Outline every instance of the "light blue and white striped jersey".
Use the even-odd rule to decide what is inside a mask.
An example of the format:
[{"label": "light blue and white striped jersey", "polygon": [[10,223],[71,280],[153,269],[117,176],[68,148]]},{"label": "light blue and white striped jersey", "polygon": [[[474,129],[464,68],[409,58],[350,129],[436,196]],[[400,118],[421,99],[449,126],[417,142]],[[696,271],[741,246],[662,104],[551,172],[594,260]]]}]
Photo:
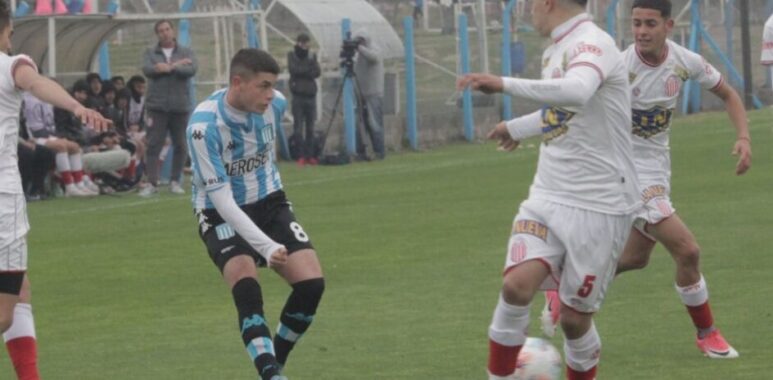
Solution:
[{"label": "light blue and white striped jersey", "polygon": [[206,100],[198,105],[191,116],[187,128],[187,141],[193,169],[193,185],[192,200],[194,209],[210,209],[215,208],[206,194],[230,183],[235,201],[240,206],[256,202],[283,188],[276,163],[275,136],[275,128],[281,128],[281,122],[287,102],[284,96],[277,91],[271,104],[264,114],[245,113],[235,110],[226,103],[227,88],[215,92]]}]

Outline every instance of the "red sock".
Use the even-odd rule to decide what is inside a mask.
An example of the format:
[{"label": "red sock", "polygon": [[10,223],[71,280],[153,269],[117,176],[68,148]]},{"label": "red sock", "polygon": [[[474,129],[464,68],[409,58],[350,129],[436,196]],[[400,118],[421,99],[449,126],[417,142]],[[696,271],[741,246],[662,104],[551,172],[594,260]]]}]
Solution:
[{"label": "red sock", "polygon": [[81,169],[80,171],[73,171],[72,173],[73,179],[75,183],[80,183],[83,179],[84,173]]},{"label": "red sock", "polygon": [[135,159],[131,159],[129,166],[126,169],[126,175],[127,173],[129,179],[133,180],[136,176],[136,168],[137,162]]},{"label": "red sock", "polygon": [[707,329],[712,327],[714,323],[712,313],[708,301],[703,304],[698,306],[686,306],[695,326],[700,329]]},{"label": "red sock", "polygon": [[61,180],[64,185],[68,185],[74,183],[74,181],[73,176],[71,171],[64,171],[59,173]]},{"label": "red sock", "polygon": [[34,337],[26,336],[10,340],[6,343],[7,349],[19,380],[40,380],[37,367],[37,356],[36,341]]},{"label": "red sock", "polygon": [[515,372],[517,356],[523,345],[515,346],[505,346],[495,342],[493,340],[489,340],[489,356],[488,369],[491,374],[502,377],[511,375]]},{"label": "red sock", "polygon": [[581,372],[573,369],[567,365],[567,380],[594,380],[596,375],[597,366],[595,366],[589,370],[584,372]]}]

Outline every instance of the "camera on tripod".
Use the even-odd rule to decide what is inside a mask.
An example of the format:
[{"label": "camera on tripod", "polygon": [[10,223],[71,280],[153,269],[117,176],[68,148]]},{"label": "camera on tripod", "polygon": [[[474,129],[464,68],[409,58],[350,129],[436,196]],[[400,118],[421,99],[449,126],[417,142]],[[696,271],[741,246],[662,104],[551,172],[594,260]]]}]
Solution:
[{"label": "camera on tripod", "polygon": [[353,70],[354,61],[354,57],[360,44],[364,42],[364,38],[359,37],[352,39],[350,32],[346,38],[343,42],[341,50],[339,56],[341,60],[341,66],[349,70]]}]

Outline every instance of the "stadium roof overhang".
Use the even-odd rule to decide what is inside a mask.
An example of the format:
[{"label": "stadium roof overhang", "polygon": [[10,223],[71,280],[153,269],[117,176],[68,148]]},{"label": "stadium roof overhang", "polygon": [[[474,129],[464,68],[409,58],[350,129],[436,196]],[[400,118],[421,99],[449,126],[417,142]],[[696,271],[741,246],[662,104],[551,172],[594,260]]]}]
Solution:
[{"label": "stadium roof overhang", "polygon": [[28,54],[43,70],[48,75],[54,77],[66,77],[70,74],[79,75],[89,70],[102,42],[123,27],[140,24],[152,24],[163,19],[173,20],[237,16],[242,15],[259,15],[262,11],[255,10],[251,11],[231,11],[198,13],[148,14],[103,14],[81,15],[41,16],[22,17],[14,19],[14,32],[12,38],[13,53]]},{"label": "stadium roof overhang", "polygon": [[365,0],[275,0],[266,8],[267,20],[271,21],[271,11],[276,3],[280,4],[299,19],[307,28],[320,47],[321,54],[331,58],[337,58],[341,47],[342,35],[342,19],[347,18],[351,20],[351,31],[355,33],[361,30],[366,30],[373,43],[379,47],[384,59],[400,58],[404,57],[404,48],[400,37],[391,25],[376,8]]}]

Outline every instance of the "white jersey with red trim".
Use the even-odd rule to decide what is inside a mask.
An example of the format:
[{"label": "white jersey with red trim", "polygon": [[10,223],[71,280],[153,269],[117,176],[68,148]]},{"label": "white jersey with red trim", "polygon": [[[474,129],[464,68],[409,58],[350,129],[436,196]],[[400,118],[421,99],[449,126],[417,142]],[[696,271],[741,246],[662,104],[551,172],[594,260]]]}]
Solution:
[{"label": "white jersey with red trim", "polygon": [[669,129],[682,85],[689,79],[696,80],[704,89],[716,89],[723,83],[722,75],[701,56],[667,39],[664,52],[665,58],[659,65],[654,66],[644,60],[634,45],[630,46],[623,52],[628,69],[631,86],[632,128],[635,164],[640,179],[655,179],[669,183],[671,170],[669,147]]},{"label": "white jersey with red trim", "polygon": [[17,150],[19,122],[23,92],[16,86],[13,75],[14,70],[20,62],[31,65],[37,71],[32,59],[25,55],[9,56],[0,52],[0,193],[6,193],[19,194],[23,193],[18,166]]},{"label": "white jersey with red trim", "polygon": [[761,60],[761,65],[773,65],[773,15],[771,15],[765,23],[764,26],[762,39]]},{"label": "white jersey with red trim", "polygon": [[546,105],[542,111],[542,129],[543,143],[540,148],[538,167],[529,197],[602,213],[617,215],[630,214],[640,205],[637,180],[632,157],[631,137],[628,127],[631,115],[630,94],[627,71],[621,53],[610,36],[594,24],[589,14],[580,14],[554,29],[551,34],[554,43],[547,48],[543,55],[542,79],[563,78],[572,68],[583,69],[582,75],[599,75],[600,83],[593,96],[582,106],[566,106]]}]

